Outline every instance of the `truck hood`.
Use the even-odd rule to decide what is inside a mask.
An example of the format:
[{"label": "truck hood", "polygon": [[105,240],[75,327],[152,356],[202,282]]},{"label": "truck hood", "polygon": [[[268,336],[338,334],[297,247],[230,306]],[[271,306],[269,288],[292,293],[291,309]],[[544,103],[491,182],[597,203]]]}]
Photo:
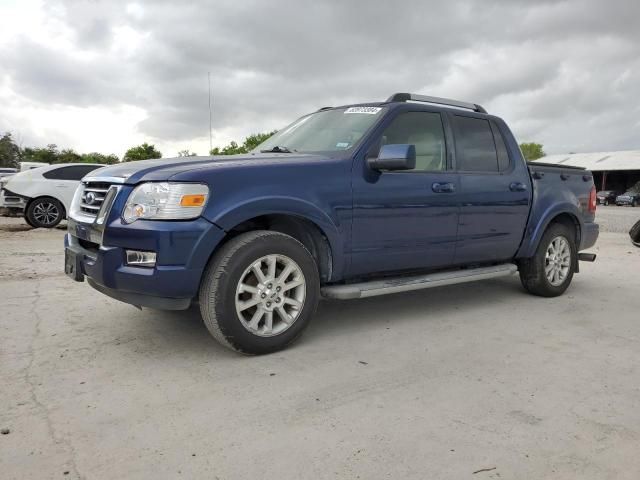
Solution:
[{"label": "truck hood", "polygon": [[235,167],[240,168],[245,165],[258,163],[265,166],[269,164],[303,164],[310,161],[324,159],[323,155],[309,154],[257,153],[249,154],[219,156],[181,157],[127,162],[109,166],[95,170],[85,176],[83,180],[94,180],[107,177],[118,183],[135,184],[144,181],[165,181],[178,174],[193,170],[206,168]]}]

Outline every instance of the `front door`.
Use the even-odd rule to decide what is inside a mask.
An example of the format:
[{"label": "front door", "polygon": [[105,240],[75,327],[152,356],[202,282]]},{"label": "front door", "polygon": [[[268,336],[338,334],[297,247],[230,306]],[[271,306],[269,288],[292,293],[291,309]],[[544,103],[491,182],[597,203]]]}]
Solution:
[{"label": "front door", "polygon": [[[453,262],[458,218],[457,195],[458,177],[451,169],[448,160],[446,139],[442,116],[439,112],[417,111],[404,111],[389,119],[380,128],[381,133],[375,137],[368,151],[355,161],[353,173],[353,210],[351,264],[349,271],[351,276],[394,271],[435,268],[448,265]],[[377,155],[379,147],[386,144],[414,144],[416,151],[416,165],[414,170],[377,172],[367,166],[366,158]]]}]

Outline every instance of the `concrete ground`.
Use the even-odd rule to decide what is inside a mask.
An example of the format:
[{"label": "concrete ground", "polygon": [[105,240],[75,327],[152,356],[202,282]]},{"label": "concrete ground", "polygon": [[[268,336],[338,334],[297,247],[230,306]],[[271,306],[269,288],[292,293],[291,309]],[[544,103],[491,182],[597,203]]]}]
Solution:
[{"label": "concrete ground", "polygon": [[[86,284],[74,283],[62,274],[62,230],[30,230],[18,219],[1,219],[0,232],[0,428],[10,431],[0,436],[0,479],[86,478],[93,479],[207,478],[212,479],[379,479],[638,479],[640,474],[640,252],[623,233],[603,233],[594,251],[600,256],[595,264],[583,264],[569,291],[561,298],[545,299],[524,294],[517,277],[342,303],[325,303],[302,339],[286,351],[263,357],[243,357],[221,347],[210,338],[196,311],[177,313],[138,310],[96,293]],[[599,219],[603,225],[631,225],[640,215],[640,209],[600,208]]]}]

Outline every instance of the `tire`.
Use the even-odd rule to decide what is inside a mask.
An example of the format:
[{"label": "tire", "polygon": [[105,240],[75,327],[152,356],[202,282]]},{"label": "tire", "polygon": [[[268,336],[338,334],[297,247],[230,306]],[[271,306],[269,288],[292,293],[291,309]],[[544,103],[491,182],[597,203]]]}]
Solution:
[{"label": "tire", "polygon": [[[530,293],[538,296],[549,297],[555,297],[563,294],[571,283],[577,262],[577,250],[575,244],[575,236],[573,231],[563,224],[555,223],[550,225],[544,234],[533,257],[522,262],[519,266],[520,279],[523,286]],[[553,260],[553,251],[559,251],[557,268],[552,267],[548,264],[549,260],[547,256],[548,252]],[[549,276],[546,272],[551,268]],[[554,270],[558,276],[553,276]]]},{"label": "tire", "polygon": [[[230,240],[211,258],[203,276],[199,293],[200,310],[205,325],[214,338],[223,345],[238,352],[250,355],[271,353],[283,349],[299,337],[308,325],[316,310],[320,295],[318,268],[310,252],[299,242],[290,236],[277,232],[260,230],[242,234]],[[258,262],[262,280],[254,267]],[[302,284],[291,287],[301,280]],[[268,326],[271,317],[271,330]]]},{"label": "tire", "polygon": [[632,207],[636,207],[637,205],[637,200],[634,199],[631,204]]},{"label": "tire", "polygon": [[35,228],[54,228],[61,222],[64,217],[64,207],[59,201],[53,198],[45,197],[34,199],[28,206],[25,213],[25,218],[28,223]]},{"label": "tire", "polygon": [[632,227],[629,232],[629,235],[634,246],[639,247],[640,247],[640,219],[639,221],[635,223]]},{"label": "tire", "polygon": [[608,200],[604,200],[604,206],[608,206],[609,205],[609,201]]},{"label": "tire", "polygon": [[25,213],[23,217],[26,223],[33,228],[37,228],[34,224],[33,225],[26,214]]}]

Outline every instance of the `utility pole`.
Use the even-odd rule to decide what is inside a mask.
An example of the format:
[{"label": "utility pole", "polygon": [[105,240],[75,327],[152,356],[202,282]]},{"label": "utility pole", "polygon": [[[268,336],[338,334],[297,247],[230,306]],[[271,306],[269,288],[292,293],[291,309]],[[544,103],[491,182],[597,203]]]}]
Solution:
[{"label": "utility pole", "polygon": [[210,72],[208,72],[208,78],[209,108],[209,126],[210,148],[210,152],[212,149],[212,114],[211,93],[211,87],[210,76]]}]

